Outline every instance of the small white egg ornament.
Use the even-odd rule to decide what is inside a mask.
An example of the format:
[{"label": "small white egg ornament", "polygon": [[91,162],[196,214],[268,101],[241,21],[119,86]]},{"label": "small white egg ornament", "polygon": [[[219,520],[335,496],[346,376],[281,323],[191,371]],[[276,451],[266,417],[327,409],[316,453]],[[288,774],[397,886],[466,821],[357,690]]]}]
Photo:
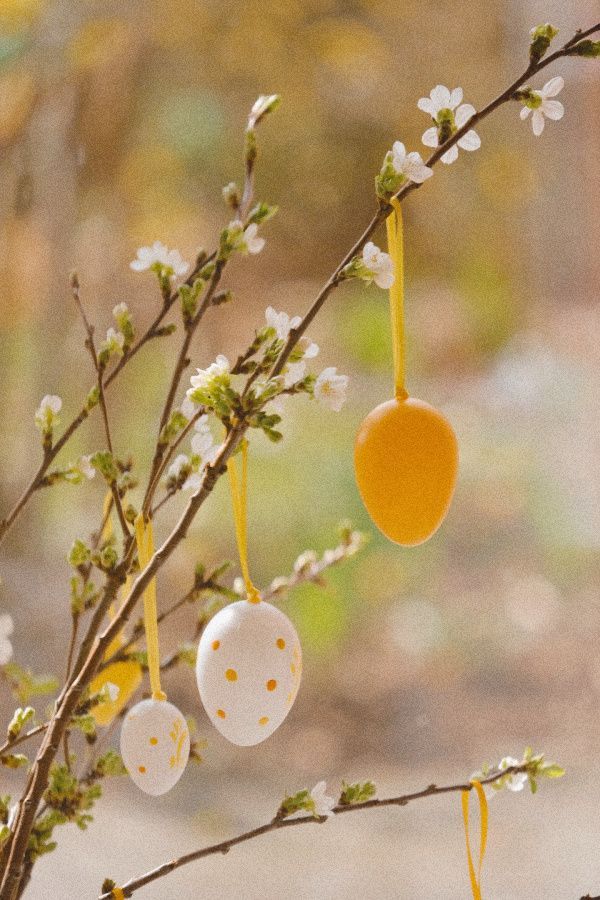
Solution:
[{"label": "small white egg ornament", "polygon": [[300,644],[295,628],[283,612],[267,602],[253,602],[243,600],[227,606],[211,619],[202,636],[198,648],[196,672],[198,688],[202,702],[211,721],[224,737],[237,746],[249,746],[257,744],[269,737],[284,720],[292,706],[300,684],[302,661]]},{"label": "small white egg ornament", "polygon": [[122,725],[120,744],[122,758],[130,776],[137,786],[147,794],[158,796],[168,792],[177,782],[183,773],[189,757],[190,745],[189,729],[182,713],[172,704],[166,700],[146,699],[135,705],[126,716]]}]

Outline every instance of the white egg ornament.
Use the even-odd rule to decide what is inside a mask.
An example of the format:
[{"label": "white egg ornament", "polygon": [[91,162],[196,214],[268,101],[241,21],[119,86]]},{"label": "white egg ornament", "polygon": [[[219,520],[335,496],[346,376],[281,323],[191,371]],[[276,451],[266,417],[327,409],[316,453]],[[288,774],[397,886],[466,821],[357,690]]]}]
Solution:
[{"label": "white egg ornament", "polygon": [[209,622],[200,640],[197,657],[196,676],[201,699],[211,721],[226,739],[239,746],[254,746],[269,737],[285,719],[295,699],[300,683],[302,663],[300,643],[294,627],[285,614],[269,603],[243,600],[225,607]]},{"label": "white egg ornament", "polygon": [[159,796],[169,791],[177,782],[183,773],[189,757],[190,745],[189,729],[182,713],[172,704],[166,700],[146,699],[135,705],[126,716],[122,725],[120,745],[122,758],[131,778],[140,789],[153,796]]}]

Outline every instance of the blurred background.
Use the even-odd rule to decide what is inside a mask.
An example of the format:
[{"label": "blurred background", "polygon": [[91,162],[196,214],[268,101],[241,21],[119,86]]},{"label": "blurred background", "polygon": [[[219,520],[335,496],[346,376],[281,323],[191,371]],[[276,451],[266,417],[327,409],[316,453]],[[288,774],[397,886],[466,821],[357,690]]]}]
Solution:
[{"label": "blurred background", "polygon": [[[600,488],[598,252],[598,78],[594,62],[567,60],[548,72],[565,76],[565,117],[535,138],[516,105],[504,107],[479,128],[483,148],[444,168],[405,204],[409,391],[443,409],[458,433],[462,464],[455,500],[443,529],[424,547],[402,550],[375,533],[360,503],[353,477],[352,446],[357,424],[392,391],[387,295],[373,287],[346,286],[331,298],[310,334],[321,346],[320,366],[334,365],[351,377],[349,401],[338,416],[302,399],[289,403],[280,446],[253,438],[250,481],[251,567],[259,585],[288,572],[300,551],[335,546],[337,523],[347,518],[372,538],[360,556],[331,574],[326,588],[299,588],[283,605],[301,633],[305,656],[304,686],[287,721],[267,743],[246,750],[229,745],[212,729],[201,710],[191,670],[175,671],[167,685],[171,699],[197,718],[205,756],[166,798],[150,799],[123,778],[107,783],[95,822],[85,836],[69,825],[58,830],[59,849],[37,865],[29,897],[95,897],[105,875],[122,882],[171,856],[232,835],[271,816],[283,795],[326,778],[332,790],[343,779],[374,778],[382,795],[460,779],[530,743],[567,768],[563,781],[543,784],[539,795],[503,794],[493,799],[483,893],[492,898],[565,898],[600,892],[598,746],[600,739]],[[94,380],[68,289],[68,270],[78,269],[86,309],[102,334],[117,302],[126,300],[141,331],[160,303],[154,280],[128,270],[137,247],[160,239],[192,260],[199,246],[212,247],[228,216],[220,187],[241,175],[242,134],[247,113],[258,93],[282,93],[282,107],[260,127],[257,198],[280,205],[280,214],[262,230],[268,244],[260,257],[235,261],[224,279],[237,301],[207,314],[192,351],[195,366],[246,346],[267,305],[300,314],[373,213],[373,178],[395,138],[417,150],[428,120],[415,105],[437,83],[463,87],[466,101],[481,107],[525,67],[530,27],[548,20],[561,29],[560,42],[598,15],[593,0],[471,0],[467,3],[373,0],[127,1],[3,0],[0,4],[0,197],[1,511],[9,509],[39,463],[33,415],[43,394],[60,393],[67,424]],[[469,892],[458,797],[451,796],[274,836],[179,871],[139,893],[143,898],[465,898]],[[15,657],[22,664],[61,675],[70,622],[68,550],[98,519],[103,493],[99,478],[80,486],[37,493],[3,547],[0,610],[13,614]],[[144,349],[109,391],[116,450],[145,472],[178,334]],[[158,580],[163,604],[188,588],[195,563],[236,558],[229,499],[223,482]],[[65,451],[64,462],[104,445],[96,413]],[[166,653],[193,631],[193,610],[187,608],[167,629],[161,645]],[[184,501],[178,498],[162,510],[156,528],[166,535]],[[0,792],[18,794],[22,775],[2,772]],[[6,717],[14,706],[5,685],[0,704]]]}]

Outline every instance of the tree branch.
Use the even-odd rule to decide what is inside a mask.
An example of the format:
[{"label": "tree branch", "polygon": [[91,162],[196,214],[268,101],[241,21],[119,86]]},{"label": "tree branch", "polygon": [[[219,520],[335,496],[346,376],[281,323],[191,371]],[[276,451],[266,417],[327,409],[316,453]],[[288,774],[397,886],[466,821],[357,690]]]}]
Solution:
[{"label": "tree branch", "polygon": [[[132,879],[120,886],[124,896],[128,898],[141,888],[169,874],[178,868],[215,854],[227,854],[233,847],[278,830],[314,824],[324,824],[328,817],[318,817],[307,815],[296,818],[283,818],[278,814],[270,822],[229,839],[186,854],[162,864],[143,875]],[[428,797],[473,790],[471,781],[460,783],[439,787],[433,783],[422,790],[393,797],[381,799],[376,798],[350,805],[337,804],[332,811],[333,816],[372,809],[380,809],[391,806],[405,806],[414,801]],[[528,766],[527,761],[518,765],[499,770],[485,778],[479,779],[482,785],[489,785],[507,775],[520,773],[526,771]],[[113,900],[115,895],[111,890],[100,895],[99,900]]]}]

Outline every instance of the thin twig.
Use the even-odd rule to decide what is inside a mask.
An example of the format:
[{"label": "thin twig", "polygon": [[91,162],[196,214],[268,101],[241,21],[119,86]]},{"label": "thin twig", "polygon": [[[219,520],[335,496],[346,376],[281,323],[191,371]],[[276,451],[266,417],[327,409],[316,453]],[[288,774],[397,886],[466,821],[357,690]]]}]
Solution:
[{"label": "thin twig", "polygon": [[[236,846],[278,830],[313,824],[324,824],[328,818],[308,815],[297,818],[283,818],[278,814],[271,821],[237,836],[186,854],[165,863],[139,877],[131,879],[119,887],[125,897],[131,897],[139,889],[167,875],[183,866],[215,854],[225,854]],[[371,809],[380,809],[391,806],[405,806],[414,801],[428,797],[451,793],[460,793],[473,790],[472,781],[438,787],[434,783],[419,791],[389,798],[379,799],[374,798],[361,803],[346,805],[339,804],[333,808],[332,815],[337,815]],[[491,784],[504,776],[527,771],[527,761],[523,763],[500,770],[489,776],[478,780],[483,785]],[[110,891],[100,895],[99,900],[110,900],[115,895]]]},{"label": "thin twig", "polygon": [[[87,336],[85,344],[90,354],[96,373],[100,407],[101,407],[107,446],[111,456],[114,456],[113,445],[103,382],[104,372],[104,367],[100,362],[96,349],[94,339],[94,329],[86,315],[80,295],[80,287],[77,274],[73,272],[71,276],[71,288],[74,299],[83,321]],[[111,481],[110,488],[124,538],[127,542],[130,536],[129,528],[124,513],[116,481]]]}]

